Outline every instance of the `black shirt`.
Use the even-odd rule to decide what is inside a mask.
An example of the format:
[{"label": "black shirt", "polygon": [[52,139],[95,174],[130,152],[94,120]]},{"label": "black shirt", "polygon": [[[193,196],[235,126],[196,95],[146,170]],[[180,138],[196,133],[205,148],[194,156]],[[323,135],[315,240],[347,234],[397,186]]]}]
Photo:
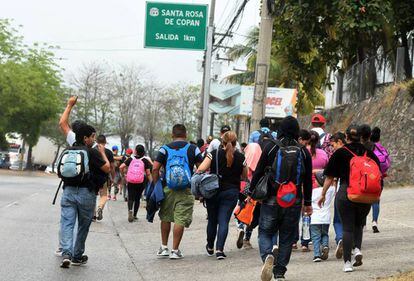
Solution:
[{"label": "black shirt", "polygon": [[127,166],[129,166],[132,161],[133,158],[132,157],[134,157],[134,159],[141,159],[143,161],[145,168],[145,170],[151,170],[152,166],[150,162],[149,163],[148,159],[144,158],[139,158],[135,156],[131,156],[131,157],[127,158],[124,163]]},{"label": "black shirt", "polygon": [[100,189],[107,180],[107,174],[103,172],[100,168],[106,163],[102,158],[100,153],[97,149],[91,148],[88,149],[89,159],[90,178],[90,182],[89,187],[91,188],[96,192]]},{"label": "black shirt", "polygon": [[[105,154],[109,162],[110,163],[114,163],[114,159],[113,152],[110,150],[106,148],[105,149]],[[106,177],[107,180],[109,175],[110,174],[103,172],[103,171],[99,169],[99,171],[96,171],[100,176],[105,177]],[[100,154],[98,150],[97,149],[93,149],[96,150],[98,153],[100,157]]]},{"label": "black shirt", "polygon": [[[346,194],[346,190],[348,185],[349,180],[350,168],[350,160],[354,157],[349,151],[344,148],[340,148],[332,155],[324,171],[324,175],[332,177],[339,178],[341,183],[338,192]],[[379,161],[375,154],[371,150],[367,150],[363,144],[359,143],[352,143],[344,145],[356,155],[360,156],[364,155],[365,152],[367,152],[367,156],[375,161],[379,166]]]},{"label": "black shirt", "polygon": [[[233,155],[234,157],[233,163],[231,167],[227,167],[227,163],[226,152],[221,148],[219,148],[218,153],[218,163],[219,167],[218,172],[220,176],[220,190],[226,190],[232,188],[239,189],[240,187],[241,176],[243,172],[243,169],[245,165],[245,157],[243,154],[236,150]],[[214,150],[206,156],[212,160],[210,168],[211,173],[217,174],[216,161],[217,150]]]},{"label": "black shirt", "polygon": [[[192,144],[190,144],[187,153],[190,169],[191,173],[193,173],[193,169],[196,163],[200,163],[204,160],[203,159],[201,152],[197,146]],[[155,161],[161,163],[163,167],[165,167],[168,157],[168,152],[162,147],[161,147]],[[185,141],[174,141],[171,143],[166,145],[170,148],[173,149],[179,149],[185,147],[188,143]]]},{"label": "black shirt", "polygon": [[[264,176],[266,168],[272,166],[277,154],[279,147],[272,142],[266,145],[262,152],[261,157],[258,163],[251,182],[251,190],[253,190],[261,178]],[[298,189],[302,192],[298,192],[298,198],[304,198],[304,206],[311,206],[312,200],[312,158],[308,150],[303,146],[302,151],[305,168],[305,174],[302,186],[302,188]],[[269,196],[276,196],[276,189],[269,189]],[[279,141],[281,141],[284,145],[288,145],[293,140],[283,139]],[[295,142],[290,144],[296,144]]]}]

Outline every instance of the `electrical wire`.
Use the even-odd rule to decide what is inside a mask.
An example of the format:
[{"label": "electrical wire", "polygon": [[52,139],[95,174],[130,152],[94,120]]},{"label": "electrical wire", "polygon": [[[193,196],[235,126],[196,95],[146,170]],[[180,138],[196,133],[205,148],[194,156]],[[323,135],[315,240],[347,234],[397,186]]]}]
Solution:
[{"label": "electrical wire", "polygon": [[[220,46],[228,35],[232,32],[231,31],[235,24],[238,18],[241,14],[249,0],[244,0],[242,4],[240,6],[236,14],[232,20],[226,32],[225,33],[215,45]],[[217,47],[215,47],[214,49],[213,47],[213,52],[217,50]]]}]

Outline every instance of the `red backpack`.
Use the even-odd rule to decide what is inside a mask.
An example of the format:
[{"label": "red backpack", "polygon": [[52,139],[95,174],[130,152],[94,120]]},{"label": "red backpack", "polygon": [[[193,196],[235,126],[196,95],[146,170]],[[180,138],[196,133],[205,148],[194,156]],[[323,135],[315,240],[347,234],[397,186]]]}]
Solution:
[{"label": "red backpack", "polygon": [[367,152],[365,152],[363,156],[358,156],[349,149],[344,146],[345,149],[350,152],[353,156],[350,162],[349,186],[347,190],[347,195],[349,200],[353,202],[360,203],[371,204],[379,201],[382,190],[381,182],[382,174],[379,167],[376,162],[367,156]]}]

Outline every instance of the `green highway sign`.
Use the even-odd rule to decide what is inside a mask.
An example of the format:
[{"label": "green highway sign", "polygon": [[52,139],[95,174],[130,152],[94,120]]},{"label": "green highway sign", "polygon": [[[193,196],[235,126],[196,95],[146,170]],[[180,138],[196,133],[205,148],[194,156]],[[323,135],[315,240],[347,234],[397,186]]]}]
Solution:
[{"label": "green highway sign", "polygon": [[146,2],[145,40],[144,45],[145,48],[158,48],[177,49],[200,50],[205,50],[206,46],[207,20],[207,15],[208,5],[181,4],[154,2]]}]

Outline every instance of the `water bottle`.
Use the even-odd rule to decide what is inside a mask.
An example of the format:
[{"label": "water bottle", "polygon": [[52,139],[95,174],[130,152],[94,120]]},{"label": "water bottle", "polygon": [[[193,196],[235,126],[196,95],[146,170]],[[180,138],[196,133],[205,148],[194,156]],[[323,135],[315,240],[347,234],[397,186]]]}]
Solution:
[{"label": "water bottle", "polygon": [[305,213],[302,220],[302,236],[303,240],[310,240],[310,216]]}]

